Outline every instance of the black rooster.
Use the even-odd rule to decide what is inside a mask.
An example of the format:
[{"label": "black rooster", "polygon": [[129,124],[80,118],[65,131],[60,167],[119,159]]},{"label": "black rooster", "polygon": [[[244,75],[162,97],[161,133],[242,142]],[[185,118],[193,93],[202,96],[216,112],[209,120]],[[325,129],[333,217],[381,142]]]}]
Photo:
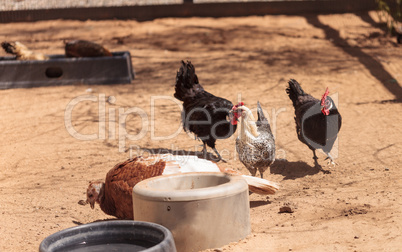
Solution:
[{"label": "black rooster", "polygon": [[316,149],[322,149],[326,154],[330,160],[331,163],[335,165],[334,161],[330,153],[341,127],[342,120],[341,116],[332,99],[327,95],[329,94],[328,87],[322,97],[321,101],[304,92],[299,83],[296,80],[292,79],[288,82],[289,86],[286,91],[293,103],[295,111],[295,115],[296,129],[299,140],[307,145],[313,152],[313,158],[317,167],[318,165],[316,153]]},{"label": "black rooster", "polygon": [[237,125],[237,119],[241,116],[236,113],[229,114],[230,109],[237,108],[238,105],[233,106],[232,102],[220,97],[218,97],[204,90],[204,88],[200,85],[193,65],[188,60],[186,64],[183,60],[182,65],[177,73],[176,80],[174,97],[183,102],[183,109],[182,120],[184,130],[194,133],[203,143],[203,154],[205,159],[207,154],[206,145],[212,148],[220,160],[224,161],[214,146],[217,139],[225,139],[230,137],[236,131]]}]

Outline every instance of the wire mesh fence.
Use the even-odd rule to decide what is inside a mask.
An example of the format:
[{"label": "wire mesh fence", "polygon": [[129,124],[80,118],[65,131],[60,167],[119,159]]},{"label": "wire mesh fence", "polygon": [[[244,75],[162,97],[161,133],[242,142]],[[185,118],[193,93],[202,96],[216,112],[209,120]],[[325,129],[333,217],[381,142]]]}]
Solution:
[{"label": "wire mesh fence", "polygon": [[61,0],[0,0],[0,11],[25,10],[49,9],[64,8],[76,8],[99,7],[112,7],[125,6],[148,5],[152,5],[159,4],[157,5],[170,4],[178,4],[183,2],[183,0]]},{"label": "wire mesh fence", "polygon": [[43,20],[62,19],[74,19],[78,20],[97,19],[134,19],[142,21],[166,17],[188,17],[192,16],[209,17],[237,16],[254,15],[280,14],[291,15],[298,15],[308,13],[340,13],[372,10],[376,8],[375,0],[261,0],[0,0],[0,23],[15,22],[27,22]]},{"label": "wire mesh fence", "polygon": [[[100,7],[117,7],[132,6],[155,5],[182,4],[186,2],[201,3],[210,3],[233,2],[294,2],[294,0],[0,0],[0,11],[26,10],[70,8],[77,8]],[[322,2],[324,5],[327,0],[314,0],[317,2]],[[297,0],[303,2],[311,2],[308,0]],[[373,3],[376,0],[372,0]]]}]

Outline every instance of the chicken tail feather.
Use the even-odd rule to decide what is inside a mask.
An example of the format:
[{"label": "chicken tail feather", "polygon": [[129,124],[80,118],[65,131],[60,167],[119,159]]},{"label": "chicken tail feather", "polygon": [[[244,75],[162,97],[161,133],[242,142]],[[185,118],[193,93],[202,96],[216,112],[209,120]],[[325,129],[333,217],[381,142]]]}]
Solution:
[{"label": "chicken tail feather", "polygon": [[195,69],[191,62],[187,61],[186,63],[182,60],[182,65],[177,73],[176,80],[174,97],[182,101],[184,101],[185,98],[190,96],[194,94],[197,88],[198,89],[203,90],[203,89],[199,84],[197,75],[195,73]]},{"label": "chicken tail feather", "polygon": [[258,120],[256,120],[260,122],[267,121],[267,119],[264,114],[260,104],[258,100],[257,103],[257,108]]},{"label": "chicken tail feather", "polygon": [[269,123],[263,112],[263,109],[262,109],[260,104],[258,100],[257,105],[257,112],[258,118],[256,122],[256,126],[257,126],[259,130],[264,130],[268,132],[271,132],[270,124]]},{"label": "chicken tail feather", "polygon": [[289,85],[289,86],[286,90],[287,93],[289,97],[292,101],[293,102],[293,106],[296,106],[297,101],[299,96],[301,96],[305,95],[305,93],[298,82],[296,80],[292,79],[290,79],[288,83]]},{"label": "chicken tail feather", "polygon": [[12,54],[16,54],[15,49],[15,48],[11,43],[7,42],[2,42],[1,45],[4,50],[8,53]]}]

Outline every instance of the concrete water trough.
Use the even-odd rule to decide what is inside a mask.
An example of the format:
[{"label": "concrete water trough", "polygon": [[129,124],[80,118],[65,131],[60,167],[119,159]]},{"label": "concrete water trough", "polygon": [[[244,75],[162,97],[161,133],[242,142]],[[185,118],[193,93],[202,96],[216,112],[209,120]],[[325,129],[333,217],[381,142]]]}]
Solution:
[{"label": "concrete water trough", "polygon": [[251,233],[248,185],[241,176],[232,176],[222,173],[196,172],[155,177],[139,182],[133,189],[133,199],[134,219],[140,221],[146,221],[161,224],[172,232],[178,252],[188,252],[220,247],[229,243],[239,241]]},{"label": "concrete water trough", "polygon": [[132,65],[130,53],[126,51],[112,53],[112,57],[90,57],[68,58],[63,55],[49,55],[50,60],[29,60],[25,61],[17,60],[13,57],[0,57],[0,89],[21,88],[25,88],[45,86],[55,86],[77,84],[124,84],[131,83],[135,76]]}]

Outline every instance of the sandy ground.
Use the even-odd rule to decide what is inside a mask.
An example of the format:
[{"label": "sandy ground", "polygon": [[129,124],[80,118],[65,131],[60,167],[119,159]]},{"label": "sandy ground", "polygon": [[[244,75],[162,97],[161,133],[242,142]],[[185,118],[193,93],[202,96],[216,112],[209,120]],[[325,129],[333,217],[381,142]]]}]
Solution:
[{"label": "sandy ground", "polygon": [[[402,141],[401,125],[402,71],[402,51],[393,38],[384,37],[375,13],[308,16],[274,16],[214,19],[210,18],[160,19],[148,22],[124,21],[52,21],[29,23],[2,24],[0,40],[18,40],[38,51],[50,54],[63,54],[63,39],[86,39],[101,43],[113,51],[130,51],[137,76],[131,85],[79,85],[25,89],[1,90],[1,116],[0,127],[2,132],[0,186],[0,251],[35,251],[45,237],[60,230],[82,224],[110,218],[97,207],[93,210],[88,206],[79,205],[78,201],[85,198],[86,187],[90,180],[103,179],[108,170],[140,148],[201,151],[200,143],[180,129],[180,106],[173,97],[175,75],[182,59],[189,59],[195,65],[200,81],[208,91],[236,102],[239,98],[254,109],[258,99],[269,116],[276,139],[278,160],[265,174],[265,178],[280,183],[282,188],[277,194],[267,197],[253,194],[250,198],[252,234],[243,240],[224,246],[222,251],[399,251],[402,244],[402,172],[400,168]],[[293,117],[293,107],[285,92],[287,81],[290,77],[300,81],[306,91],[319,98],[328,86],[331,94],[338,99],[343,122],[338,145],[334,151],[338,165],[334,168],[326,167],[325,156],[320,152],[319,161],[331,174],[324,174],[314,167],[311,151],[297,139]],[[248,173],[235,155],[234,137],[217,142],[217,148],[228,162],[222,165]],[[297,206],[294,213],[278,213],[281,206],[288,202]],[[83,140],[72,136],[72,129],[81,134],[95,134],[93,140]],[[139,113],[118,119],[118,115],[131,108]],[[68,112],[68,105],[88,97],[95,101],[81,100]],[[103,102],[111,95],[113,104]],[[131,139],[123,137],[124,129]],[[99,111],[107,111],[104,119]],[[65,119],[71,111],[71,121]],[[65,128],[71,122],[74,128]]]}]

